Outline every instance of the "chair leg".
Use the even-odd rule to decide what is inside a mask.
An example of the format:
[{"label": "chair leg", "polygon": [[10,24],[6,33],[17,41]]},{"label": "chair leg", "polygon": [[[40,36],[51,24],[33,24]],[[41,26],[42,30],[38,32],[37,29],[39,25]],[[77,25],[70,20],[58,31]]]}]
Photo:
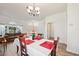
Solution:
[{"label": "chair leg", "polygon": [[27,53],[26,56],[29,56]]},{"label": "chair leg", "polygon": [[54,56],[56,56],[56,51],[54,51]]},{"label": "chair leg", "polygon": [[56,49],[54,48],[51,52],[51,56],[56,56]]},{"label": "chair leg", "polygon": [[3,45],[4,50],[3,55],[4,56],[6,48],[5,49],[5,45]]},{"label": "chair leg", "polygon": [[54,50],[51,51],[51,56],[54,56]]},{"label": "chair leg", "polygon": [[19,46],[17,46],[17,54],[19,50]]}]

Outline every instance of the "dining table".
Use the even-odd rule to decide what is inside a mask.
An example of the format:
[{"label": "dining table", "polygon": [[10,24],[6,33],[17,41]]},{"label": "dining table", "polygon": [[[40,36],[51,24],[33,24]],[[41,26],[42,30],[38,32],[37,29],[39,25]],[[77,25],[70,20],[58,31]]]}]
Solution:
[{"label": "dining table", "polygon": [[[54,46],[54,41],[53,40],[43,39],[37,40],[33,40],[30,38],[26,38],[24,43],[26,44],[27,52],[29,56],[49,56],[51,52],[54,48],[55,44]],[[19,39],[17,37],[14,42],[14,44],[20,46],[19,41]]]}]

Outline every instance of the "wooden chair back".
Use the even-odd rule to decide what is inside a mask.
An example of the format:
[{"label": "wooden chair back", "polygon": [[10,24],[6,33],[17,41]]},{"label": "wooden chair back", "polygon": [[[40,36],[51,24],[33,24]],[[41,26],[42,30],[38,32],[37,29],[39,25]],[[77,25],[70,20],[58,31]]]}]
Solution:
[{"label": "wooden chair back", "polygon": [[21,37],[19,38],[20,44],[21,56],[28,56],[27,51],[26,44],[23,43],[25,42],[22,42],[23,37]]},{"label": "wooden chair back", "polygon": [[56,50],[58,42],[59,41],[59,37],[57,37],[57,40],[54,40],[55,48]]},{"label": "wooden chair back", "polygon": [[56,41],[54,37],[50,40],[54,40],[54,44],[55,46],[53,50],[51,52],[51,56],[56,56],[57,45],[59,40],[59,37],[57,37]]}]

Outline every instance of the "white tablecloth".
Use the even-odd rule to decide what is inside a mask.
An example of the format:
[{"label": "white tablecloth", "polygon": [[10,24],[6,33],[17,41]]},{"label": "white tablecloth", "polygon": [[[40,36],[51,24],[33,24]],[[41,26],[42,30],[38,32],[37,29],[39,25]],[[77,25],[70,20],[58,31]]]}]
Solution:
[{"label": "white tablecloth", "polygon": [[[48,56],[50,53],[52,49],[48,49],[41,46],[39,45],[42,43],[46,41],[50,41],[53,42],[53,41],[45,39],[41,39],[43,40],[33,40],[36,41],[26,46],[27,47],[27,51],[28,55],[33,56]],[[19,44],[19,40],[17,39],[15,39],[14,44],[15,45],[21,46]]]}]

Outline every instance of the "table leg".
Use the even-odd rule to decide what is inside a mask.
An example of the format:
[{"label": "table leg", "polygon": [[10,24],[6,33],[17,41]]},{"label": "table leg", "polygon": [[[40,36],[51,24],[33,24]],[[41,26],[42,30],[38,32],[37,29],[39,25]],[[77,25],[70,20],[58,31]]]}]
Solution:
[{"label": "table leg", "polygon": [[3,48],[4,52],[3,50],[3,55],[4,55],[7,49],[7,44],[5,43],[3,43]]}]

